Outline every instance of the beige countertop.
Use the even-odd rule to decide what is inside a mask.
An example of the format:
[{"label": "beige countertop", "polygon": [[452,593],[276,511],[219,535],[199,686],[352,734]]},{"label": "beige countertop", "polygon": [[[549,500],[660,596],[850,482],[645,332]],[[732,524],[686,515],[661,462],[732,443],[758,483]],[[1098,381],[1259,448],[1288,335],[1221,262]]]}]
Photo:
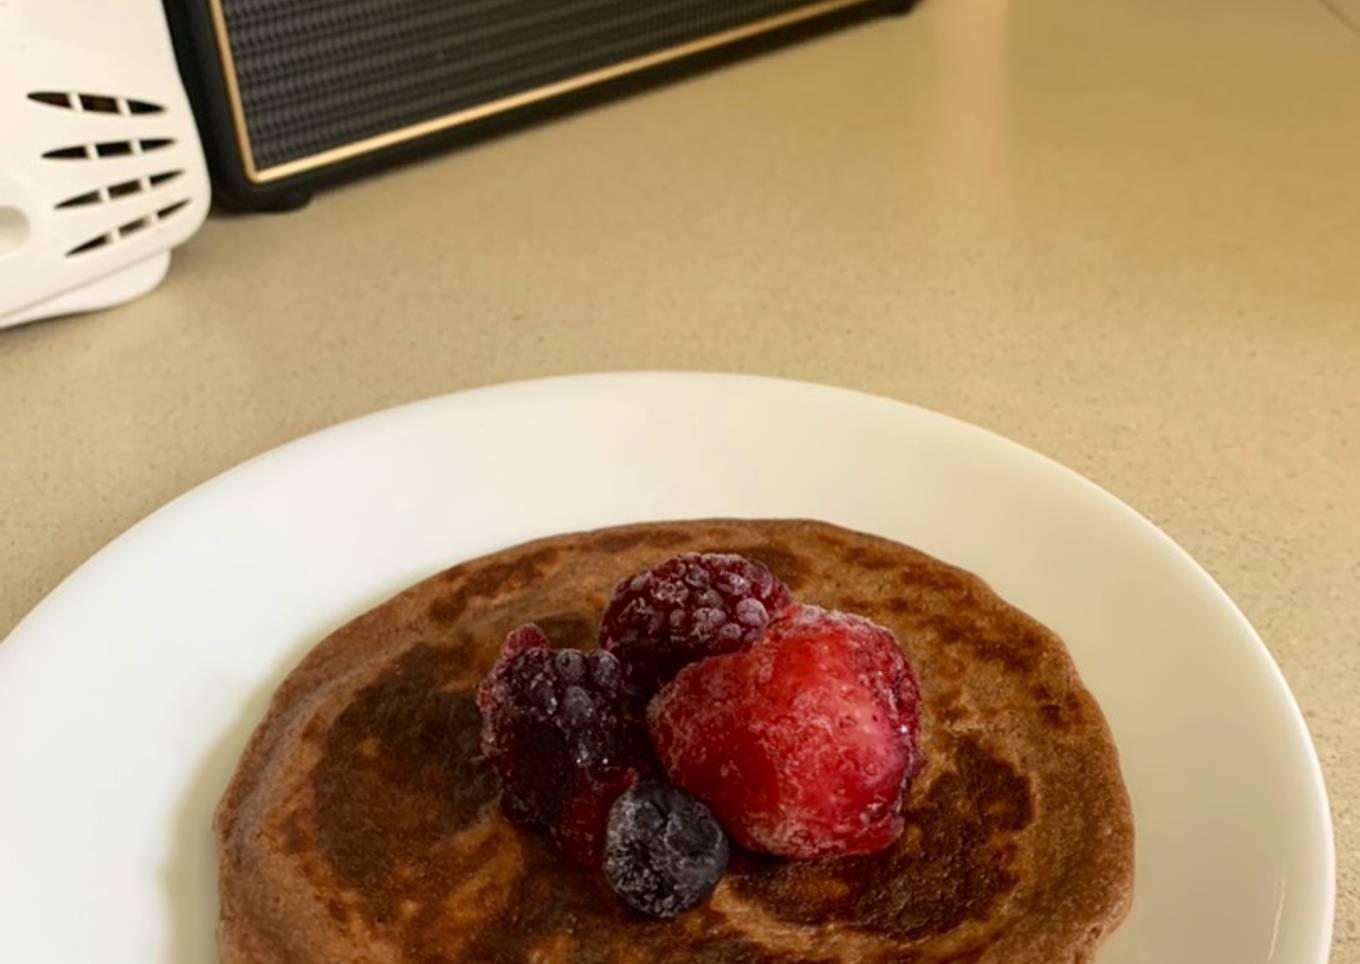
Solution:
[{"label": "beige countertop", "polygon": [[102,544],[157,506],[243,459],[312,430],[388,405],[486,383],[564,372],[646,368],[741,370],[847,385],[937,409],[998,431],[1074,467],[1145,513],[1208,567],[1259,630],[1294,689],[1318,745],[1336,817],[1340,893],[1334,963],[1360,961],[1360,481],[1360,34],[1360,0],[1188,0],[1183,3],[929,0],[909,17],[878,22],[320,195],[310,209],[283,216],[215,216],[178,255],[164,287],[120,310],[0,332],[0,634]]}]

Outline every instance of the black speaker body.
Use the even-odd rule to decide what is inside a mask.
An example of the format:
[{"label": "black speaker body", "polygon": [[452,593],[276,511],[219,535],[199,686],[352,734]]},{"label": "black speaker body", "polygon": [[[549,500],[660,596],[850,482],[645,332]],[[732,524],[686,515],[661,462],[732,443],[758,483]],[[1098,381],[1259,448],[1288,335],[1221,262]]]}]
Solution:
[{"label": "black speaker body", "polygon": [[911,0],[515,0],[166,0],[166,10],[219,198],[242,208],[274,209],[298,206],[321,184],[419,150],[482,136],[551,111],[577,107],[643,84],[651,84],[876,13],[906,10]]}]

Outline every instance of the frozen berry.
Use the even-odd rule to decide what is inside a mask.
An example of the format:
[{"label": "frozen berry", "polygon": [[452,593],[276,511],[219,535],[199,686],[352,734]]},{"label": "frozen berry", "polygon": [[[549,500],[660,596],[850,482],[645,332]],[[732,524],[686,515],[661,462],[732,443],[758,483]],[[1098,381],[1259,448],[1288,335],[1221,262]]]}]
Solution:
[{"label": "frozen berry", "polygon": [[610,813],[605,840],[603,866],[608,882],[625,904],[646,915],[669,919],[706,901],[726,869],[730,850],[726,836],[708,807],[684,791],[660,781],[643,781],[619,796]]},{"label": "frozen berry", "polygon": [[477,689],[477,704],[482,714],[482,752],[500,779],[502,808],[511,821],[542,829],[569,855],[584,864],[598,864],[609,809],[618,795],[637,780],[646,750],[639,739],[636,721],[629,718],[616,657],[606,652],[554,649],[539,628],[531,624],[510,632],[496,664]]},{"label": "frozen berry", "polygon": [[619,582],[601,620],[601,645],[619,657],[628,683],[648,696],[673,677],[685,665],[714,654],[734,651],[758,638],[772,621],[792,604],[788,588],[763,564],[737,555],[687,553]]},{"label": "frozen berry", "polygon": [[654,697],[647,711],[653,745],[671,780],[706,802],[738,844],[792,859],[870,853],[893,843],[903,830],[902,799],[907,779],[919,768],[919,710],[916,683],[891,631],[860,617],[801,605],[770,626],[765,636],[742,651],[710,658],[685,668]]}]

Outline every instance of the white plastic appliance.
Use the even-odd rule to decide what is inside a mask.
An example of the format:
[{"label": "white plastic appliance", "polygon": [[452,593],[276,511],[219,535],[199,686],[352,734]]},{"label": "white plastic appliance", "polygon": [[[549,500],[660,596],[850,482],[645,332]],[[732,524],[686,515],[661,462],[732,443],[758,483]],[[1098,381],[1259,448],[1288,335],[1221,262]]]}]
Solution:
[{"label": "white plastic appliance", "polygon": [[181,82],[161,0],[0,0],[0,328],[36,319],[114,305],[148,292],[166,275],[172,249],[194,234],[208,212],[210,188],[196,126]]}]

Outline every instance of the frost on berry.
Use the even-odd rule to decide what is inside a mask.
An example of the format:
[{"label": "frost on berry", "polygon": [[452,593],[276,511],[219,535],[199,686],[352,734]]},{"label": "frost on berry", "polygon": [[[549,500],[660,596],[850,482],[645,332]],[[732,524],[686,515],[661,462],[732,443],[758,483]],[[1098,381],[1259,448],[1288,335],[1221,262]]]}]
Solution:
[{"label": "frost on berry", "polygon": [[495,666],[478,687],[477,704],[482,714],[482,751],[501,782],[501,806],[507,817],[519,824],[543,830],[566,852],[581,863],[598,864],[608,812],[615,798],[637,779],[646,756],[635,721],[630,715],[616,658],[607,652],[554,649],[538,627],[530,624],[510,632]]},{"label": "frost on berry", "polygon": [[648,696],[686,665],[707,656],[734,651],[758,639],[768,625],[792,604],[787,587],[763,564],[737,555],[686,553],[619,582],[601,620],[601,646],[618,657],[629,685]]},{"label": "frost on berry", "polygon": [[684,669],[654,697],[647,711],[653,746],[671,780],[708,804],[734,839],[745,847],[793,859],[869,853],[892,844],[902,832],[901,804],[906,782],[919,766],[919,711],[914,678],[891,632],[860,617],[801,605],[771,625],[763,637],[742,651],[711,657]]},{"label": "frost on berry", "polygon": [[603,864],[606,879],[625,904],[642,913],[659,918],[671,918],[702,903],[712,892],[726,868],[729,855],[728,839],[709,809],[692,796],[671,785],[656,781],[641,781],[619,797],[614,804],[608,821]]}]

